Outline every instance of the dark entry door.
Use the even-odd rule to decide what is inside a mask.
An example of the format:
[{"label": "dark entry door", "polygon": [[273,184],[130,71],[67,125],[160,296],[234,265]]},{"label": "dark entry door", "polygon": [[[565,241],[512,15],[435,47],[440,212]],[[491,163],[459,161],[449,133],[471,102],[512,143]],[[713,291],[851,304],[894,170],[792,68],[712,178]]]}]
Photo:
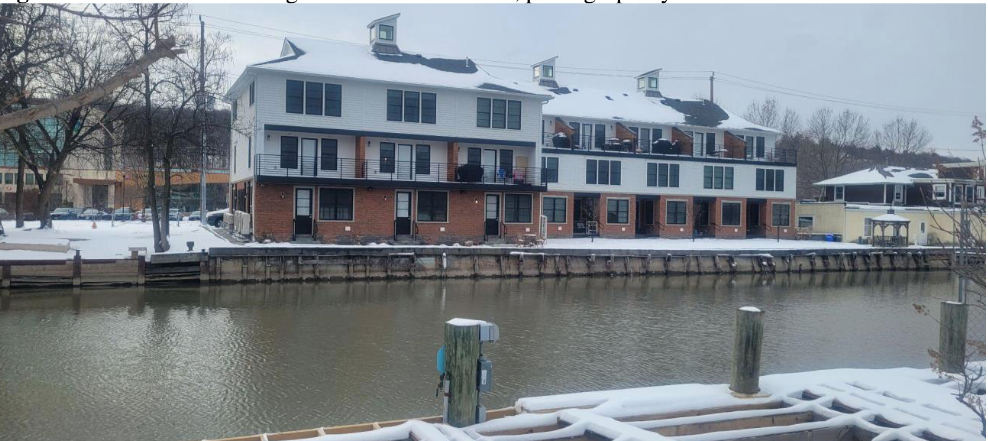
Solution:
[{"label": "dark entry door", "polygon": [[762,220],[760,218],[761,204],[749,202],[746,206],[746,236],[751,237],[760,237],[764,235],[763,230],[761,227]]},{"label": "dark entry door", "polygon": [[655,217],[654,212],[655,203],[654,200],[648,199],[639,199],[637,202],[636,213],[637,217],[636,222],[636,234],[643,235],[650,234],[652,231]]},{"label": "dark entry door", "polygon": [[294,226],[295,236],[308,235],[312,235],[312,196],[313,190],[310,188],[297,188],[295,192],[295,213]]},{"label": "dark entry door", "polygon": [[496,194],[489,194],[485,196],[485,235],[490,236],[500,236],[500,223],[499,219],[500,207],[500,196]]},{"label": "dark entry door", "polygon": [[597,198],[576,198],[574,201],[574,211],[573,215],[574,223],[574,234],[587,234],[587,222],[597,221]]},{"label": "dark entry door", "polygon": [[396,191],[395,206],[395,235],[411,235],[411,192],[407,191]]}]

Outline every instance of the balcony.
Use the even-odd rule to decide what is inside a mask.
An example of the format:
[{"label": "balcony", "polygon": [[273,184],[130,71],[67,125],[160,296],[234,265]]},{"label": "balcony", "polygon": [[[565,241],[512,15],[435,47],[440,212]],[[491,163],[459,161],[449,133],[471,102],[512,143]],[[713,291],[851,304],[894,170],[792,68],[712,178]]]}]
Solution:
[{"label": "balcony", "polygon": [[709,145],[704,145],[701,152],[699,146],[689,145],[684,149],[683,145],[664,139],[660,139],[652,141],[610,138],[593,137],[588,135],[578,136],[543,132],[543,145],[552,148],[588,151],[601,151],[618,152],[646,156],[677,156],[687,158],[714,158],[750,162],[766,162],[796,165],[796,151],[784,149],[766,149],[760,157],[754,148],[746,148],[742,146],[735,146],[733,150],[721,144]]},{"label": "balcony", "polygon": [[296,156],[283,156],[276,154],[256,154],[254,158],[254,175],[259,181],[278,182],[332,183],[365,183],[371,185],[402,186],[406,185],[435,186],[457,188],[529,187],[533,190],[545,190],[541,169],[534,167],[513,167],[487,166],[476,164],[454,164],[414,161],[366,160]]}]

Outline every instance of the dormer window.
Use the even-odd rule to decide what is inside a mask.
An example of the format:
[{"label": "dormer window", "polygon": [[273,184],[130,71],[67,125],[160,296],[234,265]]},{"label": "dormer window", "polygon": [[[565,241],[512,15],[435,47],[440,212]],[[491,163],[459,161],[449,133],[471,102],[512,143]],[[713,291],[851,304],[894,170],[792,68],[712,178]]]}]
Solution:
[{"label": "dormer window", "polygon": [[638,88],[641,89],[645,89],[646,85],[646,79],[644,78],[639,78],[638,81]]},{"label": "dormer window", "polygon": [[648,77],[648,88],[653,89],[657,89],[658,87],[658,78],[656,77]]},{"label": "dormer window", "polygon": [[394,41],[394,27],[392,26],[382,24],[378,26],[378,39],[386,41]]},{"label": "dormer window", "polygon": [[554,67],[551,65],[543,65],[542,68],[542,73],[543,77],[550,79],[554,77]]},{"label": "dormer window", "polygon": [[533,80],[541,86],[554,88],[559,87],[555,80],[555,76],[554,65],[556,57],[551,58],[532,65],[533,71]]}]

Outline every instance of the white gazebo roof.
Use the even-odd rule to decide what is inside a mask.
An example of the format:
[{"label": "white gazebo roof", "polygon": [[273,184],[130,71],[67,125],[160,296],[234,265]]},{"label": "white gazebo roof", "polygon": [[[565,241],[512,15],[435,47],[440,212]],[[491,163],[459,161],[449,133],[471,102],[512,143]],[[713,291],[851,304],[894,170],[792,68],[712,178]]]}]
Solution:
[{"label": "white gazebo roof", "polygon": [[888,213],[872,218],[872,222],[903,222],[907,223],[911,221],[910,220],[901,216],[894,214]]}]

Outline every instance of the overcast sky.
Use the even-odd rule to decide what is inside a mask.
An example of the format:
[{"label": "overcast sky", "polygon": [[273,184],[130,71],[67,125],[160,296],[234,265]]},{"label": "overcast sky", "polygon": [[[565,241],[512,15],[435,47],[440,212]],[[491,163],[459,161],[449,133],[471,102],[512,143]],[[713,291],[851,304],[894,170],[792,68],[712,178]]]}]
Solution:
[{"label": "overcast sky", "polygon": [[[984,121],[986,105],[986,5],[612,5],[305,5],[192,5],[194,13],[205,15],[206,26],[221,26],[268,35],[261,36],[225,31],[233,37],[233,61],[230,66],[231,81],[249,64],[277,57],[286,32],[229,22],[224,19],[328,38],[367,43],[367,22],[399,11],[398,44],[404,51],[530,64],[556,55],[559,83],[619,91],[634,90],[634,74],[663,67],[661,91],[668,96],[687,98],[709,95],[709,74],[673,71],[716,71],[785,88],[889,106],[963,112],[959,115],[910,112],[854,106],[776,93],[715,81],[715,101],[741,115],[750,102],[772,96],[806,117],[820,106],[849,107],[869,117],[873,130],[898,115],[916,119],[932,133],[932,146],[943,153],[974,158],[982,156],[971,140],[970,123],[975,113]],[[530,81],[531,71],[517,63],[514,69],[491,68],[496,76]],[[566,68],[580,68],[579,74]]]}]

